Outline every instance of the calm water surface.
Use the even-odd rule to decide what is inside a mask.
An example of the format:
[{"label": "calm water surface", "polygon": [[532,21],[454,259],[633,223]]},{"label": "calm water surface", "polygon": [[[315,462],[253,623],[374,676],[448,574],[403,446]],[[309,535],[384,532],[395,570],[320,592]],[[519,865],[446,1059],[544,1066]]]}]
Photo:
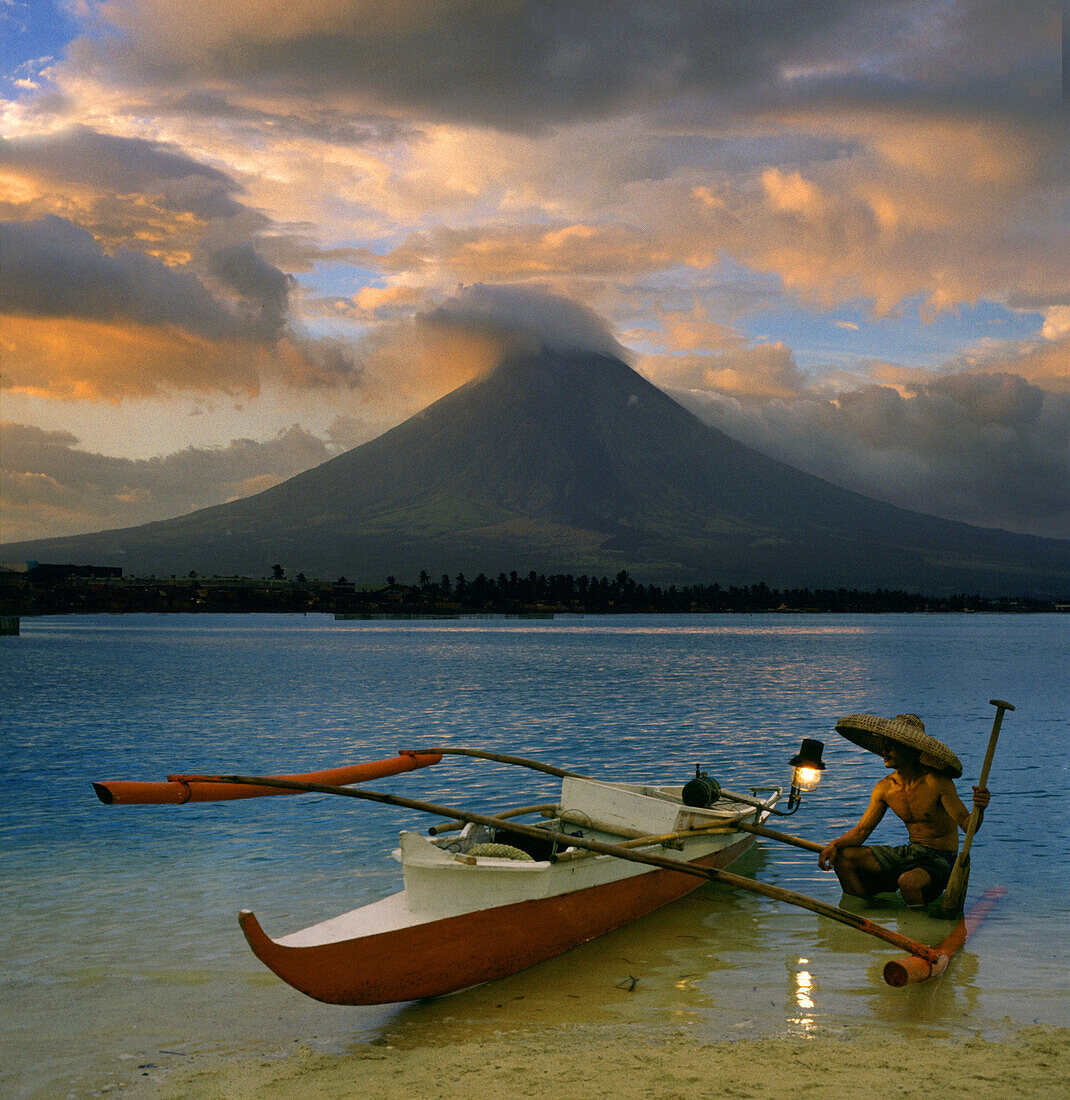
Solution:
[{"label": "calm water surface", "polygon": [[[21,637],[0,639],[1,757],[6,794],[0,806],[0,927],[6,950],[0,989],[0,1090],[5,1095],[85,1095],[235,1052],[275,1055],[301,1045],[330,1051],[369,1040],[408,1045],[555,1022],[685,1028],[703,1038],[824,1033],[871,1021],[914,1035],[988,1034],[1023,1024],[1070,1023],[1070,871],[1066,793],[1070,780],[1070,616],[819,616],[565,617],[553,621],[337,622],[325,617],[131,615],[23,620]],[[843,713],[915,711],[964,761],[963,795],[979,772],[994,714],[989,698],[1011,700],[990,780],[994,800],[974,847],[971,896],[996,883],[1009,892],[941,981],[894,991],[879,980],[890,950],[855,931],[764,899],[711,886],[631,927],[507,980],[438,1001],[384,1009],[319,1006],[273,978],[248,951],[235,920],[239,907],[253,908],[270,934],[281,934],[398,890],[401,869],[388,858],[399,828],[433,823],[387,807],[315,796],[171,807],[104,807],[88,785],[95,778],[157,779],[181,771],[293,772],[388,756],[402,746],[466,745],[536,757],[604,778],[684,781],[698,762],[732,789],[784,781],[802,736],[825,740],[828,772],[788,828],[811,839],[826,841],[855,822],[883,768],[879,759],[838,738],[831,727]],[[437,767],[376,783],[375,788],[486,811],[555,798],[554,779],[492,763],[449,758]],[[762,842],[734,869],[838,904],[841,892],[807,852]],[[892,906],[866,914],[915,938],[937,941],[945,925]],[[889,814],[873,840],[898,843],[902,828]]]}]

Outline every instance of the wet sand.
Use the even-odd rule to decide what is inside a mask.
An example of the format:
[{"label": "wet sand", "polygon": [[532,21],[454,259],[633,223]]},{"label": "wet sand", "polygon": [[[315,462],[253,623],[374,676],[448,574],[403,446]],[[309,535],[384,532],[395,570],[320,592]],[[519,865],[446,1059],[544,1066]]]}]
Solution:
[{"label": "wet sand", "polygon": [[702,1044],[685,1034],[649,1035],[627,1029],[607,1032],[573,1026],[489,1037],[485,1040],[407,1049],[372,1043],[337,1057],[305,1050],[278,1061],[243,1059],[155,1080],[146,1077],[132,1089],[137,1095],[200,1098],[348,1097],[359,1095],[477,1100],[512,1096],[539,1098],[677,1098],[711,1095],[745,1098],[795,1094],[830,1100],[924,1095],[934,1097],[1065,1097],[1070,1079],[1070,1029],[1028,1028],[1001,1042],[976,1037],[965,1042],[916,1040],[907,1045],[859,1027],[834,1038],[743,1040]]}]

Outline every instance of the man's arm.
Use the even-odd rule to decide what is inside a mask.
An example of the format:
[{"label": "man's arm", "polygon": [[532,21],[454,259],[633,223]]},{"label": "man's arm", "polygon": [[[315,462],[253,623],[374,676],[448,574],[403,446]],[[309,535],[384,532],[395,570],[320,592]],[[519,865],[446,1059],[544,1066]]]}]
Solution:
[{"label": "man's arm", "polygon": [[862,845],[882,819],[888,807],[884,797],[884,779],[875,786],[868,807],[859,822],[851,829],[825,846],[819,855],[818,863],[821,870],[829,870],[839,848]]},{"label": "man's arm", "polygon": [[[940,779],[941,802],[947,812],[961,829],[965,831],[968,824],[971,812],[960,799],[952,781],[948,779]],[[990,793],[986,787],[974,786],[973,791],[973,807],[978,810],[977,829],[983,822],[985,808],[990,804]]]}]

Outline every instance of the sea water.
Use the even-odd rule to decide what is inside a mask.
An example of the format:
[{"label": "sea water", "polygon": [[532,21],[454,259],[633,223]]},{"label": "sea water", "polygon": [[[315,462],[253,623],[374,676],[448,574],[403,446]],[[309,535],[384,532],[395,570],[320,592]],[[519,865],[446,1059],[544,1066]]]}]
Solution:
[{"label": "sea water", "polygon": [[[383,622],[337,621],[325,616],[70,616],[23,620],[21,636],[0,639],[0,777],[0,930],[5,952],[0,987],[0,1091],[5,1095],[85,1095],[234,1054],[279,1055],[298,1046],[338,1052],[355,1043],[407,1044],[562,1021],[684,1029],[699,1037],[830,1034],[860,1022],[929,1035],[985,1034],[1034,1023],[1066,1025],[1070,987],[1070,829],[1066,807],[1070,770],[1070,617],[1063,615],[821,615],[767,614]],[[397,891],[401,870],[390,857],[399,827],[425,828],[434,820],[390,807],[317,795],[160,807],[103,806],[89,784],[100,779],[160,779],[173,772],[305,772],[441,744],[533,757],[600,778],[683,783],[699,764],[729,789],[788,782],[788,762],[805,736],[824,740],[827,769],[820,786],[781,827],[818,842],[837,836],[858,819],[883,768],[880,759],[837,737],[833,724],[846,712],[917,713],[964,761],[963,798],[979,774],[995,712],[990,698],[1010,700],[989,782],[994,797],[972,851],[971,898],[995,884],[1008,892],[940,981],[894,991],[879,976],[895,948],[805,911],[713,884],[631,926],[516,976],[452,997],[394,1007],[331,1007],[311,1001],[274,978],[248,951],[236,922],[239,908],[253,908],[270,935],[280,935]],[[449,756],[437,766],[370,784],[380,790],[485,812],[555,799],[558,782],[539,772]],[[838,905],[842,893],[809,852],[761,840],[733,869]],[[891,902],[864,915],[915,938],[937,942],[947,925]],[[899,843],[904,829],[889,814],[872,840]]]}]

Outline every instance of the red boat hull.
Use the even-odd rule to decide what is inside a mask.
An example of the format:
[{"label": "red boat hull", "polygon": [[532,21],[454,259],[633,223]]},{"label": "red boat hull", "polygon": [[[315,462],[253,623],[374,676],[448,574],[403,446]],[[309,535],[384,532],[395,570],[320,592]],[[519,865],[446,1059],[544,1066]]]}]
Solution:
[{"label": "red boat hull", "polygon": [[[383,1004],[443,995],[511,975],[631,922],[695,890],[703,881],[691,875],[660,869],[569,893],[486,909],[356,939],[305,947],[286,947],[267,937],[252,912],[243,911],[238,918],[248,943],[257,957],[283,980],[311,998],[331,1004]],[[725,868],[754,843],[753,835],[693,862],[698,866]]]}]

